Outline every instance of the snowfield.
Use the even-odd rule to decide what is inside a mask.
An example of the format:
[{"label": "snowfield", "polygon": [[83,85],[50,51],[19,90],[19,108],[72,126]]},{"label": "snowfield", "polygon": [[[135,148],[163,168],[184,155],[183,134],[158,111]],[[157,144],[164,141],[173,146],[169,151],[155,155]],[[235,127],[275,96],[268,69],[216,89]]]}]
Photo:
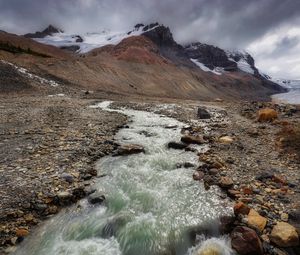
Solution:
[{"label": "snowfield", "polygon": [[191,59],[193,58],[189,59],[194,63],[202,70],[206,72],[211,72],[217,75],[222,75],[222,72],[224,72],[223,68],[219,67],[217,67],[212,70],[207,67],[202,63],[196,59]]},{"label": "snowfield", "polygon": [[[226,52],[228,59],[232,61],[237,63],[237,67],[242,71],[253,75],[255,71],[249,64],[247,61],[247,58],[249,54],[246,51],[242,50],[235,50],[231,51],[227,50]],[[239,61],[235,61],[232,56],[234,56],[236,55],[241,57]]]},{"label": "snowfield", "polygon": [[56,87],[60,85],[56,82],[55,81],[46,79],[39,76],[31,73],[26,69],[22,67],[17,66],[9,62],[2,60],[0,60],[3,63],[12,67],[20,73],[31,79],[35,80],[42,84],[51,85],[49,86]]},{"label": "snowfield", "polygon": [[[65,33],[57,33],[50,35],[52,36],[47,36],[43,38],[32,38],[37,41],[44,44],[55,46],[60,48],[62,47],[79,46],[77,53],[86,53],[96,48],[102,47],[109,44],[114,45],[118,44],[124,39],[131,36],[138,36],[144,33],[154,29],[160,25],[158,25],[146,30],[142,30],[146,27],[142,26],[137,27],[133,30],[127,33],[122,32],[118,32],[104,31],[100,33],[88,33],[84,35],[77,35]],[[83,41],[81,43],[80,37]]]}]

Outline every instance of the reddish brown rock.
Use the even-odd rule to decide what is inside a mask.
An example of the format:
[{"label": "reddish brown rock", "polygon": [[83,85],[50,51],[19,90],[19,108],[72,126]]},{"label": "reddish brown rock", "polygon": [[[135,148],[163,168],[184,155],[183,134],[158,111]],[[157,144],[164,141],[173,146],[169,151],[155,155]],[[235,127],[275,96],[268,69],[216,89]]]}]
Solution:
[{"label": "reddish brown rock", "polygon": [[184,135],[186,136],[181,137],[181,141],[187,144],[201,144],[205,143],[205,141],[202,136]]},{"label": "reddish brown rock", "polygon": [[246,195],[250,195],[253,194],[253,189],[250,187],[244,187],[243,189],[243,193]]},{"label": "reddish brown rock", "polygon": [[262,244],[258,236],[255,231],[247,227],[239,226],[238,225],[231,233],[231,240],[232,248],[237,251],[238,254],[243,255],[262,255],[263,253],[263,249]]},{"label": "reddish brown rock", "polygon": [[277,113],[274,109],[269,108],[265,108],[258,111],[258,121],[260,122],[264,122],[273,121],[273,120],[278,118],[278,114]]},{"label": "reddish brown rock", "polygon": [[274,175],[272,179],[274,182],[279,183],[284,185],[287,184],[287,180],[285,176],[279,175]]},{"label": "reddish brown rock", "polygon": [[239,202],[235,204],[234,207],[234,214],[237,215],[239,214],[248,215],[248,214],[250,210],[250,209],[247,205],[242,202]]},{"label": "reddish brown rock", "polygon": [[117,150],[115,154],[117,156],[123,156],[135,154],[145,152],[143,146],[135,144],[127,144],[125,145],[121,145]]},{"label": "reddish brown rock", "polygon": [[29,233],[30,232],[26,229],[24,228],[20,228],[16,230],[16,236],[19,237],[26,237]]}]

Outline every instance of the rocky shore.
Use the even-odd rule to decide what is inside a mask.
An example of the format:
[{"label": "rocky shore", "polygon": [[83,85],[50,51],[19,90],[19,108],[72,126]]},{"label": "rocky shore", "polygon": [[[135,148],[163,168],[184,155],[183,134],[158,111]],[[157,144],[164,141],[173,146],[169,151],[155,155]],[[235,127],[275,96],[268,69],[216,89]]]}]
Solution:
[{"label": "rocky shore", "polygon": [[[209,103],[185,102],[164,104],[159,102],[139,103],[119,102],[113,103],[112,107],[123,107],[154,112],[175,118],[188,124],[182,131],[181,141],[171,141],[167,146],[171,149],[192,150],[199,155],[199,164],[191,178],[204,184],[207,190],[213,185],[219,186],[223,191],[221,198],[227,199],[229,196],[235,204],[234,209],[235,216],[223,219],[223,233],[230,234],[233,248],[241,254],[249,255],[254,254],[299,254],[300,200],[299,154],[294,150],[290,150],[286,140],[289,134],[285,129],[289,131],[300,124],[300,112],[298,107],[255,102],[240,104],[217,102]],[[126,116],[87,107],[94,101],[62,97],[1,99],[0,126],[1,144],[0,179],[1,191],[0,240],[3,251],[23,240],[40,221],[56,213],[63,207],[75,202],[89,194],[89,187],[94,178],[100,178],[94,168],[94,161],[112,152],[122,154],[126,148],[118,147],[113,140],[114,133],[127,122]],[[189,145],[194,143],[209,145],[209,151],[200,154]],[[262,117],[261,109],[273,109],[270,119]],[[128,149],[141,152],[142,148],[134,147]],[[195,167],[187,161],[185,167]]]},{"label": "rocky shore", "polygon": [[115,107],[126,107],[150,111],[176,118],[187,123],[187,127],[183,129],[181,141],[170,141],[167,147],[175,149],[190,150],[189,144],[207,144],[210,148],[206,153],[199,153],[199,165],[193,176],[194,180],[202,182],[208,190],[211,185],[217,185],[224,191],[222,198],[230,197],[235,203],[234,210],[235,216],[230,219],[224,219],[223,233],[230,234],[233,248],[240,254],[250,255],[255,254],[300,254],[299,239],[300,222],[299,153],[289,150],[289,145],[285,141],[290,134],[296,135],[293,129],[299,127],[300,119],[299,107],[288,105],[281,105],[269,103],[251,102],[243,104],[234,104],[215,103],[200,107],[194,104],[186,104],[170,105],[158,104],[154,105],[146,103],[142,104],[115,103]]},{"label": "rocky shore", "polygon": [[92,178],[97,178],[97,173],[93,163],[98,159],[112,152],[115,147],[113,137],[115,133],[126,121],[126,117],[117,113],[110,113],[97,109],[93,109],[88,106],[94,103],[90,100],[83,100],[59,96],[46,97],[30,97],[0,98],[0,134],[1,138],[0,145],[0,192],[1,196],[0,205],[0,255],[6,249],[21,241],[30,233],[32,228],[48,217],[56,213],[63,207],[71,204],[84,197],[89,191],[89,187],[92,182]]}]

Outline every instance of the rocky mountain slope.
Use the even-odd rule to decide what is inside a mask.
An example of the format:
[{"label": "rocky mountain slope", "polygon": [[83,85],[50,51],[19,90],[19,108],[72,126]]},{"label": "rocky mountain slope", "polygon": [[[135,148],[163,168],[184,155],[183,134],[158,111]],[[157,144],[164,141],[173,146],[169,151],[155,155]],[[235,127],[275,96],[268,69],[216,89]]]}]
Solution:
[{"label": "rocky mountain slope", "polygon": [[137,24],[134,29],[126,33],[110,33],[104,32],[100,34],[73,35],[67,34],[56,28],[50,26],[43,31],[25,35],[26,37],[0,32],[0,58],[6,62],[21,68],[26,68],[33,74],[56,81],[60,81],[61,88],[68,90],[76,89],[93,90],[96,97],[98,93],[115,94],[126,96],[139,96],[208,100],[217,98],[228,99],[267,99],[269,95],[285,91],[282,87],[270,81],[260,74],[255,67],[253,58],[247,53],[235,52],[228,52],[213,46],[196,43],[184,46],[177,43],[174,39],[170,29],[157,23],[147,25]]}]

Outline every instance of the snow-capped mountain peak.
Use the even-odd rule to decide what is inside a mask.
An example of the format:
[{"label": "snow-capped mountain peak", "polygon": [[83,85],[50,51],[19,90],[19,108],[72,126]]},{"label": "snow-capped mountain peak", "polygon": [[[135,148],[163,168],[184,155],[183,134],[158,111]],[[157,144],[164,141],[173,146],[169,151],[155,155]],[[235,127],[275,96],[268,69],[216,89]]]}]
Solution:
[{"label": "snow-capped mountain peak", "polygon": [[245,51],[241,50],[224,50],[218,47],[211,45],[196,42],[185,46],[185,49],[192,62],[193,62],[204,71],[210,71],[214,73],[219,75],[226,71],[240,71],[248,73],[254,75],[260,75],[256,67],[255,68],[254,60],[250,54]]},{"label": "snow-capped mountain peak", "polygon": [[[96,48],[102,47],[109,44],[116,45],[124,39],[130,36],[137,36],[156,28],[160,24],[155,23],[150,25],[145,26],[144,24],[137,24],[134,29],[128,32],[119,32],[107,30],[97,33],[87,33],[83,35],[72,34],[66,33],[61,30],[57,30],[51,29],[51,33],[44,33],[50,26],[44,31],[33,34],[28,34],[24,36],[30,37],[38,42],[45,44],[54,46],[65,49],[68,49],[72,51],[76,51],[78,53],[86,53]],[[44,36],[40,36],[43,32]]]},{"label": "snow-capped mountain peak", "polygon": [[247,73],[249,73],[253,75],[258,74],[258,71],[256,67],[255,66],[254,60],[250,54],[244,50],[227,50],[226,53],[229,59],[229,60],[233,61],[238,64],[237,65],[238,69]]}]

